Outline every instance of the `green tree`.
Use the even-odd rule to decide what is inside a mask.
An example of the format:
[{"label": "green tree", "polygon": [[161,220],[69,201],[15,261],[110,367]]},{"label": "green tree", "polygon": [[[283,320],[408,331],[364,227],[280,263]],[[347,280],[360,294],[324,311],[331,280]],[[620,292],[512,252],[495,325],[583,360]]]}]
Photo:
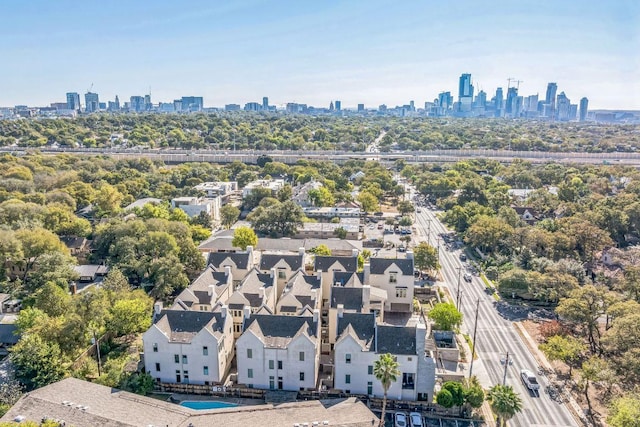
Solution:
[{"label": "green tree", "polygon": [[612,427],[640,427],[640,397],[632,395],[625,396],[616,398],[612,401],[608,417],[607,418],[607,423]]},{"label": "green tree", "polygon": [[327,245],[321,244],[312,249],[310,252],[314,253],[317,256],[331,256],[332,252],[330,248]]},{"label": "green tree", "polygon": [[258,239],[254,230],[249,227],[244,226],[240,226],[234,230],[234,233],[232,242],[232,246],[241,248],[242,250],[246,250],[247,246],[251,246],[255,248],[258,242]]},{"label": "green tree", "polygon": [[434,328],[438,330],[449,331],[453,330],[459,327],[462,321],[463,317],[462,313],[455,308],[454,304],[448,303],[437,303],[428,313],[428,317],[435,322]]},{"label": "green tree", "polygon": [[102,283],[102,288],[117,295],[127,293],[130,289],[130,285],[128,280],[121,270],[116,267],[112,267]]},{"label": "green tree", "polygon": [[464,389],[462,384],[458,382],[454,381],[446,381],[442,386],[442,390],[448,390],[452,397],[452,406],[459,406],[463,405],[464,401]]},{"label": "green tree", "polygon": [[12,349],[10,357],[15,367],[16,378],[29,390],[43,386],[58,381],[64,377],[65,373],[65,364],[59,347],[57,343],[46,342],[37,334],[28,333],[22,336],[18,343]]},{"label": "green tree", "polygon": [[258,216],[251,219],[253,227],[257,231],[267,234],[277,236],[289,236],[295,233],[302,225],[305,217],[301,207],[292,201],[288,201],[283,203],[274,205],[262,210]]},{"label": "green tree", "polygon": [[583,341],[581,339],[569,336],[556,335],[548,338],[546,343],[540,345],[539,347],[545,354],[549,360],[557,360],[561,361],[569,366],[569,376],[572,376],[572,368],[577,365],[580,358],[587,348]]},{"label": "green tree", "polygon": [[436,403],[441,406],[445,408],[450,408],[454,406],[454,399],[451,393],[448,389],[447,389],[442,388],[436,395]]},{"label": "green tree", "polygon": [[601,375],[606,369],[606,365],[604,360],[597,356],[593,356],[583,362],[580,374],[581,379],[579,383],[583,386],[583,391],[588,407],[589,414],[592,414],[592,404],[589,395],[589,390],[591,383],[599,381],[601,379]]},{"label": "green tree", "polygon": [[472,378],[465,380],[464,387],[464,398],[465,404],[469,405],[472,408],[476,409],[481,407],[483,403],[485,398],[485,394],[483,389],[480,384],[476,376],[473,376]]},{"label": "green tree", "polygon": [[34,307],[41,310],[51,317],[56,317],[64,315],[71,309],[72,305],[71,296],[67,290],[62,288],[53,282],[48,282],[40,289],[39,289],[36,295]]},{"label": "green tree", "polygon": [[381,354],[378,359],[374,361],[374,374],[376,379],[380,381],[383,389],[383,403],[379,427],[384,427],[384,421],[386,413],[387,393],[392,383],[395,382],[400,374],[399,368],[399,364],[395,358],[390,354]]},{"label": "green tree", "polygon": [[334,234],[340,239],[346,239],[347,235],[347,231],[346,229],[342,227],[339,227],[334,230]]},{"label": "green tree", "polygon": [[437,250],[426,242],[422,242],[413,248],[414,255],[414,263],[417,269],[422,270],[434,270],[436,271],[440,269],[439,258]]},{"label": "green tree", "polygon": [[468,229],[465,235],[465,240],[470,244],[481,249],[484,253],[488,251],[493,252],[505,246],[508,240],[512,235],[514,231],[512,227],[502,220],[496,217],[483,216],[477,218]]},{"label": "green tree", "polygon": [[240,210],[236,207],[232,205],[228,204],[220,209],[221,222],[224,227],[228,229],[235,223],[240,215]]},{"label": "green tree", "polygon": [[331,193],[326,187],[322,186],[317,189],[312,189],[308,191],[308,196],[313,205],[322,207],[325,206],[331,206],[335,205],[335,199]]},{"label": "green tree", "polygon": [[413,224],[413,220],[408,216],[402,216],[398,222],[399,225],[404,227],[408,227],[412,225]]},{"label": "green tree", "polygon": [[374,195],[367,191],[361,191],[358,196],[357,200],[361,205],[364,212],[368,213],[377,211],[379,206],[379,201]]},{"label": "green tree", "polygon": [[513,389],[511,386],[495,385],[488,390],[487,399],[492,409],[497,416],[498,417],[497,422],[498,427],[506,425],[506,422],[522,410],[522,401],[518,394]]},{"label": "green tree", "polygon": [[277,198],[280,202],[284,202],[292,199],[293,193],[291,185],[287,184],[286,184],[279,190],[277,194]]},{"label": "green tree", "polygon": [[150,298],[143,294],[139,294],[135,297],[118,301],[111,307],[110,316],[108,323],[108,329],[115,332],[119,336],[142,332],[146,331],[151,325],[151,314],[153,302]]},{"label": "green tree", "polygon": [[397,208],[399,213],[404,216],[405,215],[409,214],[415,211],[415,208],[413,204],[409,201],[401,201],[400,203],[399,201]]}]

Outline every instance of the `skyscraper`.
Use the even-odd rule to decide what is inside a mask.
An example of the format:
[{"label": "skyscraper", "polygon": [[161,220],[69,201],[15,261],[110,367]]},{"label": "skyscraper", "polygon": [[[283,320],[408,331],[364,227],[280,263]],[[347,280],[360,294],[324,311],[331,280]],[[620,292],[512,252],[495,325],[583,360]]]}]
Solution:
[{"label": "skyscraper", "polygon": [[67,104],[67,109],[76,111],[80,110],[81,106],[80,105],[80,98],[79,94],[75,92],[71,92],[66,94]]},{"label": "skyscraper", "polygon": [[130,99],[129,110],[133,112],[140,112],[144,111],[144,97],[140,96],[131,96]]},{"label": "skyscraper", "polygon": [[189,97],[181,97],[181,111],[202,111],[203,107],[203,97],[187,96]]},{"label": "skyscraper", "polygon": [[341,111],[341,102],[340,100],[336,100],[335,103],[335,110],[337,111]]},{"label": "skyscraper", "polygon": [[565,121],[569,120],[570,116],[570,101],[568,97],[567,97],[563,91],[557,96],[556,105],[555,103],[557,109],[556,118],[561,121]]},{"label": "skyscraper", "polygon": [[85,95],[85,109],[87,113],[91,113],[94,112],[99,111],[99,98],[97,93],[87,92]]},{"label": "skyscraper", "polygon": [[579,119],[582,123],[582,121],[586,121],[588,109],[588,98],[584,97],[580,100],[580,106]]},{"label": "skyscraper", "polygon": [[152,95],[148,94],[144,96],[144,110],[146,111],[150,111],[152,108],[151,96]]},{"label": "skyscraper", "polygon": [[365,107],[364,104],[361,103],[357,105],[357,111],[359,112],[363,112],[365,111]]},{"label": "skyscraper", "polygon": [[503,111],[503,106],[504,98],[503,91],[502,87],[498,87],[495,96],[494,101],[495,117],[502,117]]},{"label": "skyscraper", "polygon": [[480,90],[477,95],[475,99],[474,105],[477,109],[478,108],[484,109],[486,105],[486,98],[487,100],[486,93],[482,90]]},{"label": "skyscraper", "polygon": [[474,88],[471,81],[471,74],[462,74],[459,80],[459,92],[458,96],[459,106],[459,112],[467,112],[471,111],[471,107],[472,105]]},{"label": "skyscraper", "polygon": [[547,112],[548,110],[547,117],[554,117],[555,115],[556,103],[557,83],[553,82],[549,82],[547,88],[545,102],[547,105]]},{"label": "skyscraper", "polygon": [[514,113],[513,109],[514,103],[514,99],[517,98],[518,94],[518,89],[515,87],[509,87],[507,93],[507,95],[505,105],[505,114],[510,115],[508,116],[514,117]]},{"label": "skyscraper", "polygon": [[450,92],[441,92],[438,97],[439,109],[438,115],[442,115],[440,116],[446,115],[447,111],[451,109],[453,102],[453,98]]},{"label": "skyscraper", "polygon": [[262,108],[265,112],[266,111],[269,109],[269,101],[268,97],[263,97],[262,102]]}]

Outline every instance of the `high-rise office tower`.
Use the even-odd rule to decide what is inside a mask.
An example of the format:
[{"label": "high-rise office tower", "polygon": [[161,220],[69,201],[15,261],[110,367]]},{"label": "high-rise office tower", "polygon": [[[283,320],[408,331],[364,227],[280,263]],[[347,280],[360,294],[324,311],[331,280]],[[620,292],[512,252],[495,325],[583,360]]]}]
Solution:
[{"label": "high-rise office tower", "polygon": [[549,82],[547,88],[545,102],[547,105],[547,112],[548,110],[547,117],[555,117],[556,103],[557,83],[553,82]]},{"label": "high-rise office tower", "polygon": [[202,111],[203,107],[203,97],[187,96],[189,97],[181,97],[181,111]]},{"label": "high-rise office tower", "polygon": [[462,74],[459,80],[459,94],[458,92],[459,110],[461,112],[466,112],[471,111],[471,108],[473,100],[473,96],[474,88],[471,81],[471,74]]},{"label": "high-rise office tower", "polygon": [[115,108],[118,110],[120,110],[120,103],[118,95],[116,95],[115,98]]},{"label": "high-rise office tower", "polygon": [[565,121],[569,120],[570,116],[570,99],[566,96],[564,92],[561,92],[556,99],[556,110],[557,108],[556,118],[561,121]]},{"label": "high-rise office tower", "polygon": [[438,97],[438,104],[439,102],[440,111],[439,115],[445,115],[447,110],[451,109],[453,102],[453,98],[450,92],[441,92]]},{"label": "high-rise office tower", "polygon": [[365,107],[364,104],[361,103],[357,105],[357,111],[359,112],[363,112],[365,111]]},{"label": "high-rise office tower", "polygon": [[411,111],[415,111],[415,104],[413,100],[411,100],[409,106],[410,104],[410,109]]},{"label": "high-rise office tower", "polygon": [[152,95],[148,94],[144,96],[144,109],[145,111],[149,111],[152,109],[151,96]]},{"label": "high-rise office tower", "polygon": [[77,111],[79,111],[81,107],[80,104],[80,97],[78,93],[74,92],[71,92],[66,94],[67,104],[67,109]]},{"label": "high-rise office tower", "polygon": [[588,98],[584,97],[580,100],[580,106],[579,119],[582,123],[582,121],[586,121],[588,109]]},{"label": "high-rise office tower", "polygon": [[476,96],[475,100],[474,105],[477,108],[485,108],[486,106],[486,93],[482,90],[480,90]]},{"label": "high-rise office tower", "polygon": [[144,97],[142,96],[131,96],[130,99],[129,110],[133,112],[140,112],[144,111]]},{"label": "high-rise office tower", "polygon": [[341,102],[340,100],[336,100],[335,103],[335,110],[337,111],[341,111]]},{"label": "high-rise office tower", "polygon": [[262,109],[266,111],[269,109],[269,101],[268,97],[263,97],[262,102]]},{"label": "high-rise office tower", "polygon": [[503,105],[504,99],[503,90],[500,86],[496,90],[495,98],[494,99],[494,103],[495,117],[501,117],[503,112]]},{"label": "high-rise office tower", "polygon": [[507,93],[507,95],[505,103],[505,114],[509,115],[509,116],[513,117],[513,111],[514,101],[513,101],[518,95],[518,89],[515,87],[509,87]]},{"label": "high-rise office tower", "polygon": [[331,101],[329,107],[329,111],[333,112],[334,110],[334,105],[333,101]]},{"label": "high-rise office tower", "polygon": [[85,95],[85,109],[87,113],[89,113],[99,111],[100,107],[99,106],[99,98],[97,93],[87,92]]}]

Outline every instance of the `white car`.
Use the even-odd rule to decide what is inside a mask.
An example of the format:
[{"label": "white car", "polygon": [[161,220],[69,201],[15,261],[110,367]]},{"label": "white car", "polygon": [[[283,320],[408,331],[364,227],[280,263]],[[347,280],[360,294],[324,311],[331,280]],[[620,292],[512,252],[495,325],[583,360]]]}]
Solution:
[{"label": "white car", "polygon": [[409,415],[411,427],[423,427],[423,423],[421,414],[416,412],[411,412]]},{"label": "white car", "polygon": [[396,412],[394,418],[395,427],[408,427],[407,424],[407,416],[405,413],[401,412]]},{"label": "white car", "polygon": [[529,389],[533,391],[539,390],[540,386],[535,376],[531,371],[524,369],[523,368],[520,372],[522,381],[527,387]]}]

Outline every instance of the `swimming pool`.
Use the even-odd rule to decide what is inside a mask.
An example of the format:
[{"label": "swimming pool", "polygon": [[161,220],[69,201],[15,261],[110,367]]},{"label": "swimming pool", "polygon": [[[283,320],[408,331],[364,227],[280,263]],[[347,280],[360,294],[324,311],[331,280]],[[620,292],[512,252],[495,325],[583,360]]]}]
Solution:
[{"label": "swimming pool", "polygon": [[240,405],[232,403],[216,401],[182,401],[180,404],[181,406],[196,410],[216,409],[236,407]]}]

